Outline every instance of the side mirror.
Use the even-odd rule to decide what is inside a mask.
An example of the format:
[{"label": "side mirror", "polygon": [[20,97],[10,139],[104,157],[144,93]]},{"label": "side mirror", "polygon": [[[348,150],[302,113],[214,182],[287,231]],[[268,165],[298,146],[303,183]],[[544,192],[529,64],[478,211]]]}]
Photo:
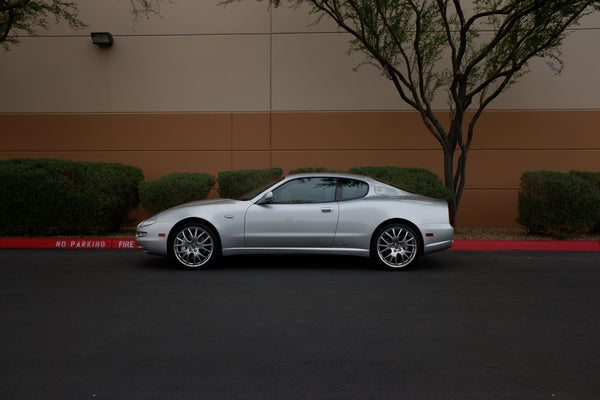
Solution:
[{"label": "side mirror", "polygon": [[267,204],[271,203],[273,199],[273,193],[269,191],[258,200],[256,204],[260,205]]}]

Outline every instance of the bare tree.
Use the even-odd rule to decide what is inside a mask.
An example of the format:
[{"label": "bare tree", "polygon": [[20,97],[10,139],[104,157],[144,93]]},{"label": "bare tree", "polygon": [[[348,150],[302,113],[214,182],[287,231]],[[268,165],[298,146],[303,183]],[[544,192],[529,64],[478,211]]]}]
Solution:
[{"label": "bare tree", "polygon": [[[581,18],[598,10],[600,1],[582,0],[472,0],[467,2],[454,0],[287,0],[292,5],[308,4],[318,19],[329,18],[351,35],[351,51],[365,53],[368,63],[375,65],[386,73],[402,99],[419,113],[424,124],[443,149],[444,181],[453,194],[450,203],[451,224],[455,224],[456,216],[466,181],[465,171],[476,124],[485,108],[506,89],[528,71],[528,62],[535,57],[547,57],[556,60],[562,68],[560,48],[569,28],[577,24]],[[449,120],[438,118],[432,108],[432,101],[439,95],[447,96],[451,112]],[[273,6],[279,6],[282,0],[266,0]],[[237,0],[226,0],[222,3],[230,3]]]}]

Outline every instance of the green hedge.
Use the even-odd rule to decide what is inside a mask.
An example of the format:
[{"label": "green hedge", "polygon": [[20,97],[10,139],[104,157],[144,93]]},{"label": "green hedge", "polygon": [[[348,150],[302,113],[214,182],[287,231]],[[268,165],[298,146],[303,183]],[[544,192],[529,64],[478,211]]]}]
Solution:
[{"label": "green hedge", "polygon": [[519,214],[518,223],[524,226],[532,233],[546,234],[561,238],[569,234],[586,232],[592,230],[600,220],[600,190],[598,184],[591,179],[581,178],[586,175],[578,172],[564,173],[549,171],[529,171],[522,174],[518,203]]},{"label": "green hedge", "polygon": [[209,174],[201,173],[173,173],[152,181],[144,181],[140,183],[139,188],[140,201],[145,210],[150,214],[154,214],[177,205],[197,200],[205,199],[215,183],[215,178]]},{"label": "green hedge", "polygon": [[451,196],[451,192],[437,175],[427,169],[419,168],[410,168],[389,166],[387,167],[359,167],[351,168],[347,173],[358,174],[368,176],[399,186],[413,192],[430,197],[449,201]]},{"label": "green hedge", "polygon": [[226,171],[218,173],[218,192],[222,198],[230,198],[235,199],[260,187],[280,177],[283,172],[281,168],[273,168],[271,169],[253,169],[233,171]]},{"label": "green hedge", "polygon": [[94,234],[118,229],[127,216],[129,209],[136,206],[139,201],[137,187],[144,175],[141,169],[120,164],[96,163],[46,159],[14,159],[0,161],[0,235],[39,235]]},{"label": "green hedge", "polygon": [[[597,186],[600,191],[600,172],[571,171],[570,174],[586,180],[592,183]],[[594,232],[600,232],[600,217],[594,228]],[[600,208],[600,202],[597,206]]]},{"label": "green hedge", "polygon": [[337,172],[334,170],[332,170],[325,167],[303,167],[305,168],[300,168],[292,170],[289,171],[289,175],[293,174],[312,173],[333,172]]}]

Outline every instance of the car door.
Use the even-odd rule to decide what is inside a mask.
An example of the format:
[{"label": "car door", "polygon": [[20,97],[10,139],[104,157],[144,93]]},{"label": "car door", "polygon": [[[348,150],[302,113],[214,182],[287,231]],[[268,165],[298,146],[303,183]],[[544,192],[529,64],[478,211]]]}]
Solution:
[{"label": "car door", "polygon": [[343,178],[338,179],[337,188],[336,200],[339,206],[339,217],[334,242],[332,246],[338,248],[348,248],[369,249],[370,243],[370,238],[374,228],[382,219],[381,214],[383,210],[378,209],[372,202],[363,200],[369,191],[369,185],[365,182],[357,179]]},{"label": "car door", "polygon": [[300,178],[289,181],[273,190],[273,200],[267,204],[254,204],[247,210],[245,220],[245,242],[247,247],[330,247],[336,232],[339,211],[338,205],[335,201],[336,178],[313,177],[311,178]]}]

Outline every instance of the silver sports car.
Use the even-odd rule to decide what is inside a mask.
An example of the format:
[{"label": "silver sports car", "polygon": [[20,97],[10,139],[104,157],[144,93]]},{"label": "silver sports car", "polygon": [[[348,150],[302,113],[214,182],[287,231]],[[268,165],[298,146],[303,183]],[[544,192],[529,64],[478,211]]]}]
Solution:
[{"label": "silver sports car", "polygon": [[243,254],[334,254],[370,257],[385,268],[398,269],[408,266],[420,255],[447,249],[452,246],[454,229],[449,223],[447,202],[418,195],[368,177],[358,175],[317,173],[290,175],[237,199],[220,199],[191,202],[164,211],[138,224],[135,241],[149,253],[172,256],[177,263],[187,268],[203,268],[216,262],[220,256]]}]

